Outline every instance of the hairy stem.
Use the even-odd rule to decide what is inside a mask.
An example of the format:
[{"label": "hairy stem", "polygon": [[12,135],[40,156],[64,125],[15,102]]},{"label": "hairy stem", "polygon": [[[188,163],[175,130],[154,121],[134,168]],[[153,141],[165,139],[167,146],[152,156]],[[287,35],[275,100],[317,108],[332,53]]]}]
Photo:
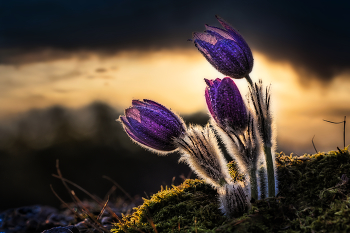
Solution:
[{"label": "hairy stem", "polygon": [[251,87],[253,86],[253,84],[252,80],[249,75],[246,75],[245,77]]},{"label": "hairy stem", "polygon": [[251,197],[255,199],[257,202],[258,198],[258,186],[256,172],[257,171],[256,166],[252,166],[250,170],[250,177],[251,193]]},{"label": "hairy stem", "polygon": [[271,147],[265,146],[264,145],[264,149],[266,164],[267,169],[268,187],[268,197],[275,197],[275,178],[273,162],[271,150]]}]

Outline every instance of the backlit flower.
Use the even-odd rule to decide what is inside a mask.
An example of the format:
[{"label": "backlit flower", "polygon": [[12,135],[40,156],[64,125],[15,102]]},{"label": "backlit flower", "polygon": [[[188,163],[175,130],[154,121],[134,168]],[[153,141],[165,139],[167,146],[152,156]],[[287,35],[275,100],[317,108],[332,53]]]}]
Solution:
[{"label": "backlit flower", "polygon": [[164,106],[153,101],[144,99],[143,101],[135,100],[131,101],[133,106],[125,110],[125,116],[121,116],[120,120],[127,134],[137,143],[149,149],[154,149],[159,153],[172,151],[178,148],[174,144],[174,139],[182,136],[186,130],[185,125],[181,118]]},{"label": "backlit flower", "polygon": [[243,131],[247,127],[248,123],[248,116],[247,111],[239,90],[234,82],[231,78],[227,77],[222,79],[209,80],[205,79],[207,86],[205,93],[206,100],[209,111],[212,116],[218,125],[222,128],[228,128]]},{"label": "backlit flower", "polygon": [[193,40],[195,45],[208,61],[212,65],[220,72],[225,75],[238,79],[245,77],[252,71],[253,63],[253,58],[252,53],[248,45],[241,35],[220,17],[216,16],[217,19],[224,29],[207,25],[205,25],[206,29],[205,33],[197,32],[193,32]]}]

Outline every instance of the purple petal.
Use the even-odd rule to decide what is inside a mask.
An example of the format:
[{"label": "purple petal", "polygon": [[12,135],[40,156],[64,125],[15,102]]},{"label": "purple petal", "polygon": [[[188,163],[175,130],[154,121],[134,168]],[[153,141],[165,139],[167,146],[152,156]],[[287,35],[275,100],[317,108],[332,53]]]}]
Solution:
[{"label": "purple petal", "polygon": [[217,91],[217,105],[216,110],[218,118],[219,116],[221,124],[227,124],[225,121],[229,123],[231,127],[245,128],[247,125],[247,114],[244,102],[239,91],[239,90],[231,78],[224,78],[220,84]]},{"label": "purple petal", "polygon": [[213,87],[216,88],[218,87],[222,80],[218,78],[216,78],[213,82]]},{"label": "purple petal", "polygon": [[216,109],[217,89],[221,82],[221,79],[218,78],[213,81],[214,80],[204,80],[207,82],[208,86],[206,89],[205,94],[208,108],[213,118],[214,118],[217,122],[218,118],[217,114]]},{"label": "purple petal", "polygon": [[218,69],[218,66],[217,61],[216,61],[214,56],[216,55],[214,45],[211,44],[201,40],[195,40],[194,43],[197,48],[207,60],[209,63],[217,69]]},{"label": "purple petal", "polygon": [[212,117],[216,118],[215,114],[213,110],[212,103],[210,96],[208,86],[205,91],[205,95],[207,106],[209,111],[212,116]]},{"label": "purple petal", "polygon": [[[225,52],[225,56],[228,61],[235,61],[228,65],[226,65],[226,72],[231,74],[227,76],[230,76],[237,79],[243,77],[244,77],[251,72],[251,68],[248,64],[245,54],[238,45],[234,44],[230,45],[232,46],[227,46]],[[227,43],[230,44],[230,42]]]},{"label": "purple petal", "polygon": [[213,81],[212,80],[204,79],[208,87],[211,88],[213,85]]},{"label": "purple petal", "polygon": [[223,29],[212,26],[210,26],[206,24],[205,26],[207,30],[205,31],[208,33],[216,37],[217,37],[221,36],[220,37],[225,39],[234,40],[235,42],[235,39],[231,34],[224,30]]},{"label": "purple petal", "polygon": [[145,102],[138,100],[132,100],[132,105],[134,106],[138,106],[147,107],[147,104]]},{"label": "purple petal", "polygon": [[160,126],[154,123],[150,125],[147,125],[147,123],[151,123],[146,120],[145,120],[141,123],[131,118],[127,118],[131,126],[129,129],[132,133],[138,139],[137,141],[152,148],[165,151],[170,151],[176,149],[176,148],[172,143],[172,139],[166,132],[162,131],[162,126]]},{"label": "purple petal", "polygon": [[168,109],[164,106],[158,103],[151,100],[145,99],[144,98],[145,107],[152,109],[156,111],[161,111],[167,113],[171,116],[176,117],[173,112]]},{"label": "purple petal", "polygon": [[133,139],[135,141],[143,145],[145,145],[152,148],[156,149],[158,149],[154,147],[156,146],[152,144],[150,144],[146,141],[143,140],[135,135],[130,129],[125,127],[125,129],[124,127],[126,133],[127,133],[129,137]]},{"label": "purple petal", "polygon": [[[160,115],[167,119],[167,122],[171,123],[175,126],[172,127],[175,127],[179,129],[183,129],[183,125],[184,125],[183,121],[175,114],[173,112],[162,105],[151,100],[144,99],[144,101],[149,105],[146,107],[154,109],[156,113],[155,114],[155,118],[153,119],[160,119],[159,116]],[[162,121],[164,121],[163,118]]]},{"label": "purple petal", "polygon": [[124,127],[130,128],[131,126],[128,121],[126,117],[124,116],[120,116],[119,119],[122,123]]},{"label": "purple petal", "polygon": [[164,147],[164,145],[159,145],[159,143],[151,138],[147,138],[149,139],[147,140],[144,139],[148,136],[141,133],[140,134],[140,130],[135,130],[131,125],[128,120],[127,117],[121,116],[120,119],[124,127],[124,129],[128,135],[130,137],[137,142],[143,145],[149,146],[150,147],[156,149],[162,150]]},{"label": "purple petal", "polygon": [[215,45],[217,42],[217,38],[209,33],[195,32],[194,31],[193,35],[192,35],[194,40],[199,40],[204,41],[210,44]]},{"label": "purple petal", "polygon": [[[176,115],[171,111],[162,105],[158,103],[151,100],[144,99],[144,102],[137,100],[133,100],[132,103],[134,106],[126,110],[126,115],[130,117],[132,117],[140,122],[141,122],[140,114],[141,115],[148,115],[149,118],[153,118],[154,121],[167,126],[172,129],[176,129],[176,131],[179,131],[179,129],[183,129],[183,121],[181,121],[177,115]],[[128,115],[129,111],[130,111],[130,115]],[[136,110],[129,110],[131,109],[135,109]]]},{"label": "purple petal", "polygon": [[248,45],[242,36],[228,23],[223,19],[217,15],[215,16],[221,25],[230,33],[237,43],[243,50],[247,60],[250,67],[253,67],[253,58],[252,53]]},{"label": "purple petal", "polygon": [[233,42],[229,40],[223,39],[225,40],[221,40],[214,46],[212,54],[213,60],[215,60],[217,64],[218,70],[225,75],[230,76],[237,79],[242,78],[250,72],[251,70],[247,62],[244,52],[238,45]]},{"label": "purple petal", "polygon": [[219,22],[235,40],[238,43],[242,43],[246,45],[248,48],[248,46],[242,36],[228,23],[222,18],[216,15],[215,17],[216,17]]},{"label": "purple petal", "polygon": [[125,116],[129,117],[127,118],[132,118],[138,121],[139,122],[141,122],[140,111],[137,109],[133,107],[126,109],[125,112]]},{"label": "purple petal", "polygon": [[214,46],[204,41],[196,40],[195,44],[199,50],[204,56],[217,70],[226,75],[237,79],[242,78],[250,72],[252,67],[250,67],[247,63],[246,57],[244,55],[244,51],[236,44],[232,40],[222,39],[217,42]]},{"label": "purple petal", "polygon": [[168,113],[163,111],[155,111],[151,109],[144,108],[140,108],[141,116],[141,123],[149,125],[149,127],[157,127],[157,129],[161,130],[170,134],[174,137],[176,137],[180,135],[182,131],[183,127],[183,125],[177,121],[178,120],[171,115],[168,115]]},{"label": "purple petal", "polygon": [[150,107],[154,109],[160,109],[168,112],[172,114],[173,113],[164,106],[154,101],[146,99],[143,99],[144,102],[147,103],[147,107]]}]

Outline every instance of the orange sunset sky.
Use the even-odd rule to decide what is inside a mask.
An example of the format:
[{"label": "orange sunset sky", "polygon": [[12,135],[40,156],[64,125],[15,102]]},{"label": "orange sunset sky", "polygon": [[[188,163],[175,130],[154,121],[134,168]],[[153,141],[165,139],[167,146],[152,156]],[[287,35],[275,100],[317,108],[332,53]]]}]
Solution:
[{"label": "orange sunset sky", "polygon": [[[130,106],[132,99],[151,99],[159,102],[180,114],[191,114],[199,111],[206,112],[206,105],[204,97],[205,84],[203,79],[223,78],[224,76],[215,70],[195,48],[186,49],[167,49],[151,51],[123,51],[112,55],[104,56],[92,53],[82,52],[68,58],[18,65],[0,65],[1,80],[0,109],[1,117],[6,118],[34,108],[43,108],[55,105],[60,105],[72,108],[78,108],[95,101],[105,102],[116,108],[124,109]],[[326,85],[314,80],[309,81],[304,85],[300,84],[301,76],[293,65],[287,62],[274,61],[262,53],[253,50],[255,64],[251,76],[254,81],[262,79],[264,83],[272,85],[272,99],[274,116],[279,140],[291,151],[301,152],[300,147],[310,154],[313,150],[311,139],[315,135],[314,141],[318,150],[325,151],[343,146],[342,125],[335,125],[324,122],[323,119],[334,121],[342,121],[345,114],[349,113],[350,99],[350,82],[348,72],[336,77]],[[235,80],[243,96],[247,93],[247,82],[243,79]]]},{"label": "orange sunset sky", "polygon": [[[0,119],[7,119],[34,108],[42,109],[55,105],[78,109],[95,101],[101,101],[121,110],[129,107],[132,99],[148,98],[159,102],[181,114],[188,114],[207,111],[204,97],[205,79],[224,78],[201,55],[192,43],[187,41],[193,31],[205,31],[204,24],[220,26],[214,16],[219,15],[233,25],[243,36],[253,51],[254,65],[251,76],[254,82],[260,79],[272,86],[272,102],[279,144],[285,152],[310,153],[314,152],[311,140],[313,136],[318,150],[323,151],[333,150],[343,145],[343,126],[326,123],[322,120],[342,121],[346,115],[350,117],[350,60],[348,14],[349,4],[343,1],[324,2],[314,1],[231,1],[213,2],[206,0],[200,2],[179,0],[157,1],[95,1],[73,2],[64,0],[42,1],[19,0],[0,3],[5,12],[0,19]],[[243,96],[247,92],[245,80],[236,80]]]}]

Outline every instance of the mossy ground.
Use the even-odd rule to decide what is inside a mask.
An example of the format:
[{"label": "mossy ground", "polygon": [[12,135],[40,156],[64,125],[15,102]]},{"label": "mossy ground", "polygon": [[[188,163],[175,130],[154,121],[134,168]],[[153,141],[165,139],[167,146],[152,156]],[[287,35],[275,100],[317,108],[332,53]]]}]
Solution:
[{"label": "mossy ground", "polygon": [[[253,203],[250,212],[239,218],[233,219],[228,219],[219,211],[216,191],[202,181],[198,180],[187,180],[180,186],[165,189],[152,196],[150,200],[145,200],[144,204],[136,208],[134,214],[123,217],[123,222],[116,225],[112,232],[255,232],[350,232],[350,185],[346,178],[350,176],[350,155],[348,149],[333,151],[326,153],[321,153],[299,157],[287,156],[282,153],[276,156],[279,185],[279,192],[276,198],[267,198]],[[231,162],[231,174],[234,179],[243,179],[241,175],[235,173],[235,170]]]}]

